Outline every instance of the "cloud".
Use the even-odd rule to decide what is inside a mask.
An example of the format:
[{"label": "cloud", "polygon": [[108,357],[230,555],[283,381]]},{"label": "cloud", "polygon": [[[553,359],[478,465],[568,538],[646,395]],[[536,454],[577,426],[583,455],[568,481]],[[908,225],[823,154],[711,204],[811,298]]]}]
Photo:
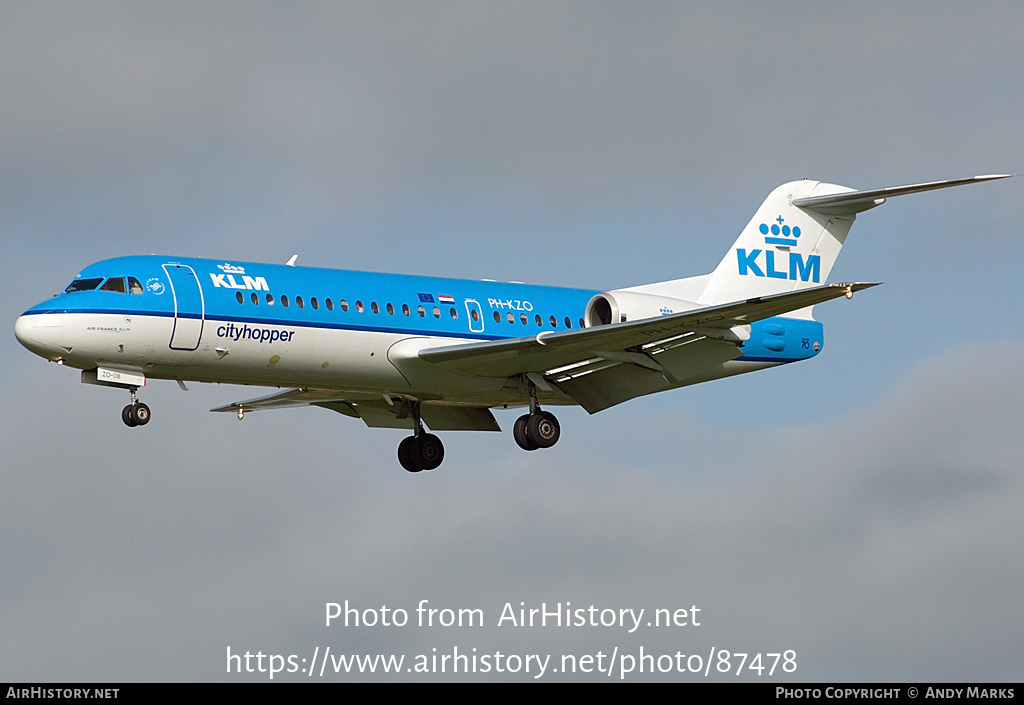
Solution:
[{"label": "cloud", "polygon": [[[632,417],[628,434],[594,416],[544,456],[523,454],[492,435],[450,454],[444,469],[418,478],[399,472],[386,437],[323,413],[265,412],[243,422],[196,418],[195,406],[161,399],[154,417],[169,433],[143,438],[105,418],[71,424],[56,449],[36,422],[10,412],[4,420],[12,446],[3,511],[6,565],[16,566],[4,600],[8,672],[27,679],[223,679],[225,649],[308,654],[318,644],[339,651],[414,653],[457,646],[513,652],[589,653],[619,647],[673,653],[675,649],[797,650],[800,679],[1004,679],[1013,674],[1008,660],[991,656],[1010,646],[1022,626],[1010,616],[1023,569],[1012,538],[1020,533],[1019,438],[1008,432],[1021,417],[1021,401],[999,394],[1022,349],[1015,343],[999,351],[968,347],[932,360],[867,409],[814,423],[751,432],[697,421],[683,412]],[[617,608],[702,608],[703,626],[686,629],[516,628],[494,626],[505,604],[522,602]],[[349,601],[361,609],[413,609],[424,599],[437,608],[479,607],[488,625],[477,629],[322,627],[324,603]]]}]

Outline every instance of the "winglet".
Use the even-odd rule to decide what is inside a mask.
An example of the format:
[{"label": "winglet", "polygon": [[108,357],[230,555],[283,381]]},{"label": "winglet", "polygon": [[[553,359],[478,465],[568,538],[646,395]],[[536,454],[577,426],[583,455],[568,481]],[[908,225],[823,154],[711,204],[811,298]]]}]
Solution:
[{"label": "winglet", "polygon": [[295,253],[291,257],[286,263],[287,266],[295,266],[296,261],[299,253]]},{"label": "winglet", "polygon": [[884,203],[887,198],[904,195],[999,179],[1010,178],[1013,174],[996,174],[992,175],[981,175],[963,179],[939,181],[869,190],[852,191],[793,199],[792,205],[802,208],[812,210],[831,215],[852,215],[875,207]]}]

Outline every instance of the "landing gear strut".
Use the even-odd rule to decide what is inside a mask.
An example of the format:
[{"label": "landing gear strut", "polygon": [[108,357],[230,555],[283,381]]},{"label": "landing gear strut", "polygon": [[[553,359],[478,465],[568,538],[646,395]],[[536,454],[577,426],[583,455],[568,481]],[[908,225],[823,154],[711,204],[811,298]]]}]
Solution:
[{"label": "landing gear strut", "polygon": [[549,448],[557,442],[560,436],[560,426],[555,416],[549,412],[542,411],[537,401],[535,385],[526,377],[525,385],[530,398],[530,413],[517,418],[513,428],[513,435],[517,444],[524,450],[531,451],[541,448]]},{"label": "landing gear strut", "polygon": [[403,439],[398,448],[398,458],[400,463],[405,470],[415,473],[424,470],[432,470],[437,468],[444,459],[444,448],[442,442],[436,435],[425,432],[420,416],[418,402],[413,402],[411,411],[414,419],[414,434]]},{"label": "landing gear strut", "polygon": [[131,403],[123,408],[121,414],[122,421],[129,427],[143,426],[150,421],[151,415],[150,409],[146,404],[139,402],[136,393],[136,388],[130,388]]}]

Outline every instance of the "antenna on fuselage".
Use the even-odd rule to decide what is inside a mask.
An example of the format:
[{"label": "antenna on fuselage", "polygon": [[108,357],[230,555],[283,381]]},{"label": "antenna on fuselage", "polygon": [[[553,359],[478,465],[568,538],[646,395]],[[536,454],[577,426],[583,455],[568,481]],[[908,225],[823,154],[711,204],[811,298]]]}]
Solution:
[{"label": "antenna on fuselage", "polygon": [[295,266],[296,261],[298,257],[298,253],[294,254],[293,254],[286,264],[288,266]]}]

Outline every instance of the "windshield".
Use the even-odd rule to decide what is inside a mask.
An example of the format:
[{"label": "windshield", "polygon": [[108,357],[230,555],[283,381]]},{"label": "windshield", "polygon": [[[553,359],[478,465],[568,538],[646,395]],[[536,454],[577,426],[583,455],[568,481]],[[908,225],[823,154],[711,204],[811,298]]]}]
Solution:
[{"label": "windshield", "polygon": [[79,291],[86,291],[95,289],[104,280],[101,278],[88,278],[86,279],[77,279],[71,282],[64,291],[64,293],[71,293]]}]

